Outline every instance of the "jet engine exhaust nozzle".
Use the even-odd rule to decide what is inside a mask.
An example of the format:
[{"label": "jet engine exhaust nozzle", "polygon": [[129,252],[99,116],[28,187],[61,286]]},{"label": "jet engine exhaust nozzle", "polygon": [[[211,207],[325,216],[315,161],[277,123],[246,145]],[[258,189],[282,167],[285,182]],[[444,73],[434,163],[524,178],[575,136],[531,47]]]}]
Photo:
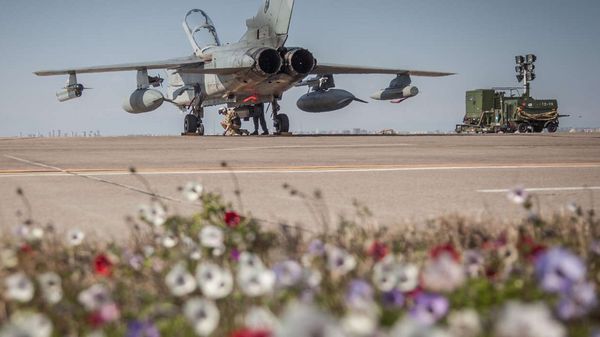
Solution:
[{"label": "jet engine exhaust nozzle", "polygon": [[256,62],[255,71],[264,76],[272,75],[277,73],[281,70],[283,62],[279,54],[275,49],[268,48],[264,48],[259,50],[254,54],[254,58]]},{"label": "jet engine exhaust nozzle", "polygon": [[315,68],[316,64],[316,60],[311,52],[305,49],[299,48],[290,51],[285,54],[284,58],[286,66],[286,72],[292,76],[303,75],[307,75]]}]

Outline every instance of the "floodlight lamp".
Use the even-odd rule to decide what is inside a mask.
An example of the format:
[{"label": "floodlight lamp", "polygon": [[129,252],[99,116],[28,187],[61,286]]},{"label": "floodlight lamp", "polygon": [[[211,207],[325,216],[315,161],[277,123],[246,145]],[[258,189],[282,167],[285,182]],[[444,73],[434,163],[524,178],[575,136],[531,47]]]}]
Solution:
[{"label": "floodlight lamp", "polygon": [[537,56],[533,54],[529,54],[526,56],[526,60],[528,64],[532,64],[537,61]]},{"label": "floodlight lamp", "polygon": [[525,63],[525,57],[521,56],[516,56],[515,59],[517,65],[521,65]]},{"label": "floodlight lamp", "polygon": [[534,64],[527,64],[526,66],[526,70],[529,72],[533,72],[535,69],[536,68]]}]

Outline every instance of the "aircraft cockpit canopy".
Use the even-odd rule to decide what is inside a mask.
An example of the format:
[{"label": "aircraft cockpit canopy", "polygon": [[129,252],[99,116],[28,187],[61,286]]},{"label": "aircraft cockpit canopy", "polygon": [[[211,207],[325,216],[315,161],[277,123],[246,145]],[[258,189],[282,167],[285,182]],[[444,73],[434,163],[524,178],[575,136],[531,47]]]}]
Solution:
[{"label": "aircraft cockpit canopy", "polygon": [[184,18],[183,27],[193,48],[195,53],[199,56],[203,55],[208,48],[221,45],[217,32],[213,23],[209,16],[202,10],[198,9],[193,9],[188,12]]}]

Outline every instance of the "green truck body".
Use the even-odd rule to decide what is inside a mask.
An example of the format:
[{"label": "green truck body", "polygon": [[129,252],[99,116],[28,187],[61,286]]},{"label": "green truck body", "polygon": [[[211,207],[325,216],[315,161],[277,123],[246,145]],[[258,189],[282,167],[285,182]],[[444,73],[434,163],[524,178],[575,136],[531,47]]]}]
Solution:
[{"label": "green truck body", "polygon": [[495,89],[479,89],[466,92],[466,112],[462,123],[456,126],[456,133],[496,133],[500,132],[511,133],[541,132],[545,129],[552,133],[557,131],[559,125],[558,100],[551,99],[537,100],[525,95],[507,95],[507,91],[514,92],[515,88],[499,90]]}]

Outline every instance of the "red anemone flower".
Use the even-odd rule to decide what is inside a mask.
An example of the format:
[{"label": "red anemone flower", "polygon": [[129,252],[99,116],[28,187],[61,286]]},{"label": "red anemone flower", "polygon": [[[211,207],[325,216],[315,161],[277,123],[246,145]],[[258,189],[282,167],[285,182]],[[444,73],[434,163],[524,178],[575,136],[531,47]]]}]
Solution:
[{"label": "red anemone flower", "polygon": [[536,260],[539,255],[546,251],[547,247],[544,245],[537,243],[531,236],[525,236],[520,238],[518,245],[518,249],[521,253],[528,261],[533,262]]},{"label": "red anemone flower", "polygon": [[227,226],[231,228],[235,228],[236,227],[240,224],[241,220],[241,219],[240,215],[233,211],[229,211],[225,213],[224,220]]},{"label": "red anemone flower", "polygon": [[436,259],[441,256],[445,254],[448,254],[454,261],[459,262],[461,257],[460,254],[452,244],[448,243],[448,244],[436,246],[430,252],[430,257],[434,259]]},{"label": "red anemone flower", "polygon": [[33,253],[33,247],[30,245],[26,243],[25,243],[20,246],[19,251],[24,254],[29,254]]},{"label": "red anemone flower", "polygon": [[87,316],[87,322],[91,327],[96,328],[100,328],[105,322],[100,312],[98,311],[94,311]]},{"label": "red anemone flower", "polygon": [[113,264],[108,257],[104,254],[100,254],[95,257],[93,262],[94,272],[98,275],[108,277],[112,275],[113,265]]},{"label": "red anemone flower", "polygon": [[382,260],[389,254],[389,250],[388,246],[384,243],[379,241],[374,241],[371,245],[368,250],[368,255],[372,257],[377,261],[381,261]]}]

